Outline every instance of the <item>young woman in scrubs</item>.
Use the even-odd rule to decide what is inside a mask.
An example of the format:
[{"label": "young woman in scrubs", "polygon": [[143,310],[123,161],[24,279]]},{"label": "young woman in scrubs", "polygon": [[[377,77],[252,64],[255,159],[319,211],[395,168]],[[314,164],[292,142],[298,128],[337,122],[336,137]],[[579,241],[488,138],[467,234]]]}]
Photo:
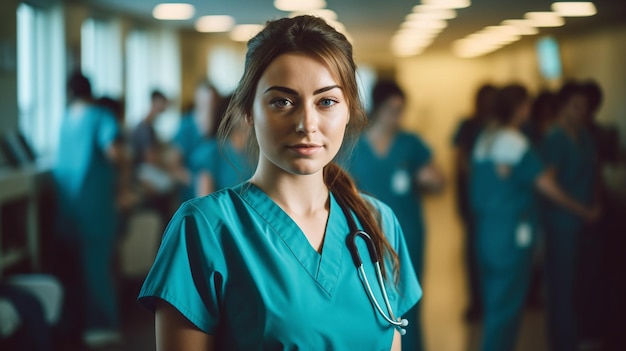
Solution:
[{"label": "young woman in scrubs", "polygon": [[483,297],[484,319],[481,351],[514,350],[532,267],[532,249],[535,238],[536,216],[533,195],[535,188],[574,216],[588,218],[594,215],[592,210],[586,207],[562,190],[543,166],[536,152],[520,129],[529,112],[530,102],[527,92],[522,86],[512,85],[503,88],[498,93],[495,104],[495,122],[481,134],[473,151],[470,181],[470,195],[471,205],[476,217],[477,248],[479,272]]},{"label": "young woman in scrubs", "polygon": [[[576,83],[567,83],[562,87],[557,96],[559,105],[559,120],[546,137],[541,148],[543,158],[553,179],[576,200],[590,207],[596,208],[596,217],[599,216],[598,196],[596,192],[598,169],[596,147],[592,137],[586,127],[587,100],[583,88]],[[550,341],[553,350],[576,350],[578,341],[578,325],[574,296],[577,264],[581,248],[580,242],[585,226],[585,219],[566,210],[553,202],[548,201],[545,205],[543,220],[546,233],[546,263],[548,295],[548,322]]]},{"label": "young woman in scrubs", "polygon": [[[394,81],[379,81],[372,91],[373,106],[369,126],[358,142],[349,163],[348,169],[355,180],[359,189],[374,196],[389,205],[397,215],[406,238],[408,248],[417,276],[421,277],[423,269],[424,243],[424,227],[422,215],[420,190],[437,190],[443,188],[443,177],[433,162],[430,149],[419,136],[400,130],[400,121],[405,104],[405,94]],[[422,350],[423,346],[419,317],[418,305],[404,316],[410,321],[408,332],[403,339],[404,350]]]},{"label": "young woman in scrubs", "polygon": [[[347,204],[360,227],[371,235],[383,259],[385,283],[395,317],[403,316],[420,299],[421,291],[410,261],[401,228],[391,209],[378,201],[359,194],[350,178],[334,161],[346,138],[353,136],[365,119],[359,100],[351,45],[344,36],[317,17],[301,16],[273,21],[248,42],[244,73],[222,124],[221,135],[228,135],[228,127],[242,120],[251,129],[250,146],[256,147],[258,158],[256,171],[248,182],[185,203],[170,222],[157,257],[140,293],[140,301],[155,311],[157,350],[400,350],[400,333],[377,312],[364,288],[346,243],[349,226],[338,202]],[[357,244],[377,300],[383,302],[366,246],[359,240]]]}]

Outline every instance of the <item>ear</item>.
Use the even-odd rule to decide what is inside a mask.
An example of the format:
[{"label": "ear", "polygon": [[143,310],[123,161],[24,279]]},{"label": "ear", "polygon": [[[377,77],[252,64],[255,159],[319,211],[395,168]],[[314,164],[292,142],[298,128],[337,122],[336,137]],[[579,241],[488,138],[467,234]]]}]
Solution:
[{"label": "ear", "polygon": [[251,115],[246,114],[244,118],[245,118],[246,123],[250,126],[253,126],[254,125],[253,118]]}]

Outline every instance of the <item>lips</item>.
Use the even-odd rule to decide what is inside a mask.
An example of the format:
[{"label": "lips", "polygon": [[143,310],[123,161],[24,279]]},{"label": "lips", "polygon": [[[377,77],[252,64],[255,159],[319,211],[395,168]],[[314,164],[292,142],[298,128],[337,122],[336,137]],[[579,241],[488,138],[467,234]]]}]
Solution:
[{"label": "lips", "polygon": [[289,149],[295,153],[302,156],[309,156],[313,155],[321,149],[322,149],[322,145],[305,143],[307,144],[297,144],[288,146],[288,150]]}]

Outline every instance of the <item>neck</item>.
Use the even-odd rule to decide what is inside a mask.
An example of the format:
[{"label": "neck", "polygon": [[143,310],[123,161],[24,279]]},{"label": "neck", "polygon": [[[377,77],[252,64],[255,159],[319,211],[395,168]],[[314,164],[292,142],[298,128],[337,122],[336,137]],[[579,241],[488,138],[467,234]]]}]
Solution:
[{"label": "neck", "polygon": [[370,127],[367,132],[369,136],[377,139],[379,138],[383,138],[387,139],[392,137],[396,132],[396,129],[381,123],[375,123],[370,126]]},{"label": "neck", "polygon": [[269,170],[260,163],[257,170],[251,179],[251,182],[260,188],[267,194],[286,212],[291,215],[300,216],[309,216],[327,208],[329,195],[329,191],[324,182],[322,171],[309,175],[298,175],[288,174],[281,170],[275,171]]}]

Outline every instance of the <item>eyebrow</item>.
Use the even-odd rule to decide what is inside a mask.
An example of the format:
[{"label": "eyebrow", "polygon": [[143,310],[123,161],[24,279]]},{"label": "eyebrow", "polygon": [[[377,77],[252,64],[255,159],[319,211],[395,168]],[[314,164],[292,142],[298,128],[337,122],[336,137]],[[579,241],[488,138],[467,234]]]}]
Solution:
[{"label": "eyebrow", "polygon": [[[294,95],[299,96],[298,92],[290,88],[281,86],[271,86],[264,91],[264,93],[274,90],[280,91],[291,95]],[[341,89],[342,88],[338,85],[331,85],[333,86],[329,86],[318,89],[313,92],[313,95],[317,95],[330,90],[337,88]]]}]

